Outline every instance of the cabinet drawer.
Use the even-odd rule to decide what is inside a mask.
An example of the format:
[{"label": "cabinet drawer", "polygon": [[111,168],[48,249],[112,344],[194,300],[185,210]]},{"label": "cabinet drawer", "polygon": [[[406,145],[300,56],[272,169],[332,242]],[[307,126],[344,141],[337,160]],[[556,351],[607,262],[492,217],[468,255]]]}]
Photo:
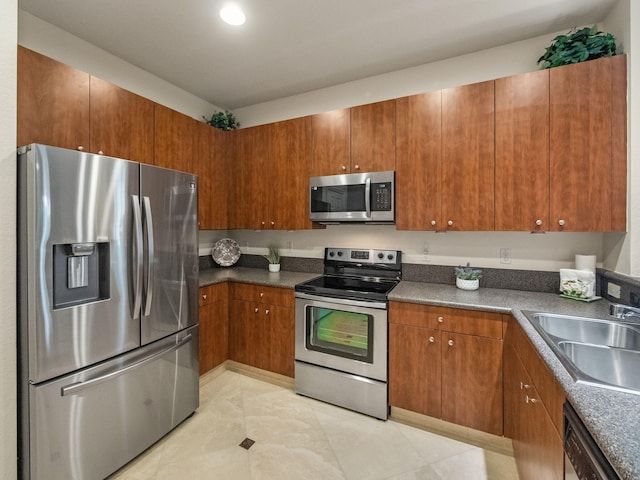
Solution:
[{"label": "cabinet drawer", "polygon": [[232,287],[232,294],[234,299],[252,302],[289,307],[294,307],[294,292],[290,289],[249,284],[239,283],[235,283]]},{"label": "cabinet drawer", "polygon": [[200,307],[208,305],[216,301],[222,300],[226,300],[228,297],[228,283],[224,282],[219,284],[211,285],[200,288],[199,305]]},{"label": "cabinet drawer", "polygon": [[398,302],[390,302],[390,322],[395,323],[426,328],[438,329],[444,331],[480,336],[499,339],[503,338],[503,319],[501,314],[480,311]]}]

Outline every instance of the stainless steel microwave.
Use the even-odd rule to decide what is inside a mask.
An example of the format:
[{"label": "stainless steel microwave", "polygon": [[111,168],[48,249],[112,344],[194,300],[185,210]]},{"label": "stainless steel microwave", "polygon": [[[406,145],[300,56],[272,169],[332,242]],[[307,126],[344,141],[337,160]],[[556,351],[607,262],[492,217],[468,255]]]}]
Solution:
[{"label": "stainless steel microwave", "polygon": [[395,219],[395,171],[390,171],[361,173],[314,177],[310,177],[310,220],[318,222],[326,223],[341,222],[362,222],[393,223]]}]

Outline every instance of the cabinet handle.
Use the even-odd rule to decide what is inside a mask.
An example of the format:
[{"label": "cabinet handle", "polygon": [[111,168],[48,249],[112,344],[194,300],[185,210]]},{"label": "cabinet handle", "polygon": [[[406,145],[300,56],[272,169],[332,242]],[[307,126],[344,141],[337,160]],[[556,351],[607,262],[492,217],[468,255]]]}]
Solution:
[{"label": "cabinet handle", "polygon": [[448,226],[452,226],[453,225],[453,221],[451,220],[450,220],[447,222]]},{"label": "cabinet handle", "polygon": [[259,308],[257,307],[255,307],[254,310],[255,313],[258,313],[259,312]]},{"label": "cabinet handle", "polygon": [[262,292],[260,292],[259,295],[260,298],[263,298],[264,297],[264,293]]},{"label": "cabinet handle", "polygon": [[261,221],[261,225],[264,226],[265,224],[265,222],[263,221]]},{"label": "cabinet handle", "polygon": [[430,336],[429,338],[429,342],[432,343],[436,342],[435,341],[435,340],[434,336]]},{"label": "cabinet handle", "polygon": [[437,320],[439,323],[443,323],[444,322],[444,318],[443,316],[439,316],[438,315]]},{"label": "cabinet handle", "polygon": [[542,220],[538,219],[537,219],[535,223],[538,226],[542,225]]},{"label": "cabinet handle", "polygon": [[274,226],[275,226],[275,221],[271,221],[271,225]]},{"label": "cabinet handle", "polygon": [[558,223],[560,226],[564,226],[565,224],[565,220],[561,219],[558,222]]},{"label": "cabinet handle", "polygon": [[270,310],[268,309],[265,310],[265,315],[268,315],[270,312]]},{"label": "cabinet handle", "polygon": [[79,151],[83,151],[84,149],[84,147],[82,146],[78,146],[77,149]]},{"label": "cabinet handle", "polygon": [[431,222],[430,222],[432,226],[435,226],[436,224],[436,220],[431,220]]},{"label": "cabinet handle", "polygon": [[205,294],[203,294],[202,297],[203,300],[206,300],[207,299],[207,295]]},{"label": "cabinet handle", "polygon": [[530,397],[527,394],[525,397],[525,403],[529,404],[530,403],[537,403],[538,401],[537,399]]},{"label": "cabinet handle", "polygon": [[360,170],[360,168],[359,164],[356,164],[354,168],[356,169],[354,170]]},{"label": "cabinet handle", "polygon": [[101,150],[99,150],[98,153],[100,155],[104,155],[104,152]]},{"label": "cabinet handle", "polygon": [[341,168],[342,171],[346,171],[346,169],[347,169],[345,165],[342,165]]},{"label": "cabinet handle", "polygon": [[449,346],[453,346],[454,345],[454,341],[450,339],[451,340],[447,340],[449,341],[447,342]]},{"label": "cabinet handle", "polygon": [[527,389],[531,388],[531,386],[522,382],[520,382],[520,387],[521,391],[523,389]]}]

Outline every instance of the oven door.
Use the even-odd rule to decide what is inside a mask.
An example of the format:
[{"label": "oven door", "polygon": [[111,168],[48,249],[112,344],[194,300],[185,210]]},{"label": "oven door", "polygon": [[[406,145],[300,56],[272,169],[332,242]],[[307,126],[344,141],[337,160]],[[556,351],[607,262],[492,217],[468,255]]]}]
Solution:
[{"label": "oven door", "polygon": [[296,329],[295,356],[296,360],[386,382],[387,378],[387,346],[388,330],[386,302],[371,302],[316,296],[297,292],[296,297]]}]

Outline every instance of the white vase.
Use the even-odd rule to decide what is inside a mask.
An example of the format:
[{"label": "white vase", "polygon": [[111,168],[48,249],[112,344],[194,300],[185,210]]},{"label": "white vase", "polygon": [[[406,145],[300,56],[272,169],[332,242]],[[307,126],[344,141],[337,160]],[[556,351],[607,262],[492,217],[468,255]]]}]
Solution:
[{"label": "white vase", "polygon": [[270,264],[272,263],[268,264],[269,272],[279,272],[280,270],[280,264]]},{"label": "white vase", "polygon": [[466,290],[475,290],[479,288],[479,279],[472,280],[468,280],[457,278],[456,279],[456,286],[461,289]]}]

